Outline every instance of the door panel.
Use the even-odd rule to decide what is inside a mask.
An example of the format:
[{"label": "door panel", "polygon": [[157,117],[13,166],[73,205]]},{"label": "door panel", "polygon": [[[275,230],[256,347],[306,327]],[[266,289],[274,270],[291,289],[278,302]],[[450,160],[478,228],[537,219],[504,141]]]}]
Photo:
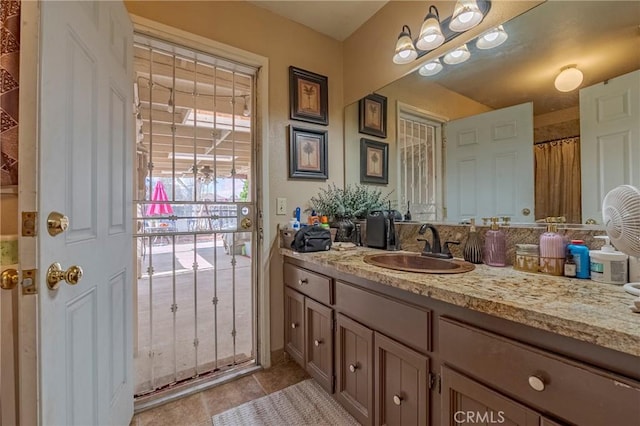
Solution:
[{"label": "door panel", "polygon": [[628,184],[640,187],[640,120],[640,70],[580,90],[581,161],[582,195],[582,212],[583,222],[592,218],[598,223],[602,223],[602,201],[607,192],[619,185]]},{"label": "door panel", "polygon": [[285,301],[284,305],[285,311],[285,349],[300,366],[305,367],[304,354],[304,332],[305,328],[304,317],[304,296],[286,287],[285,288]]},{"label": "door panel", "polygon": [[333,310],[308,298],[305,298],[305,348],[306,368],[310,375],[316,379],[326,391],[333,394],[333,332],[332,328],[333,316]]},{"label": "door panel", "polygon": [[[39,178],[38,196],[39,214],[38,256],[39,260],[39,333],[40,417],[42,424],[129,424],[133,411],[132,293],[128,284],[132,282],[131,175],[133,126],[131,78],[132,29],[128,14],[121,2],[41,2],[41,28]],[[47,288],[47,270],[53,262],[59,262],[63,270],[78,264],[83,270],[83,278],[74,286],[61,281],[57,290]],[[55,210],[70,218],[67,231],[54,237],[47,233],[47,216]]]},{"label": "door panel", "polygon": [[533,222],[534,215],[525,216],[522,211],[526,208],[533,212],[534,208],[533,120],[532,103],[523,104],[452,121],[446,124],[446,172],[445,193],[446,218],[457,221],[464,218],[475,217],[508,216],[517,222]]}]

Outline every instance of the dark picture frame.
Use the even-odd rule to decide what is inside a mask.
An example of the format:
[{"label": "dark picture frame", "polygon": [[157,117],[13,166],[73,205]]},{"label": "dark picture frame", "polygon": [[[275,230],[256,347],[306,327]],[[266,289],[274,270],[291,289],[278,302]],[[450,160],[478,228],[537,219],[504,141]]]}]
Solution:
[{"label": "dark picture frame", "polygon": [[290,119],[323,125],[328,125],[328,77],[290,66],[289,68],[290,100]]},{"label": "dark picture frame", "polygon": [[359,132],[365,134],[382,138],[387,138],[387,98],[384,96],[376,94],[370,94],[359,100]]},{"label": "dark picture frame", "polygon": [[361,138],[360,143],[360,183],[388,184],[388,144],[383,142],[371,140],[365,138]]},{"label": "dark picture frame", "polygon": [[327,131],[301,128],[289,125],[289,178],[308,179],[317,179],[324,180],[328,179],[328,150]]}]

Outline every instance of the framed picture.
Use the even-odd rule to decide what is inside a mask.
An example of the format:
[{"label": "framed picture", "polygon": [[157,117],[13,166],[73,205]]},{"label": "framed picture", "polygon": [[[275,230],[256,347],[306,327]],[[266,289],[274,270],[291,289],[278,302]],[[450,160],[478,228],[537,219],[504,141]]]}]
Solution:
[{"label": "framed picture", "polygon": [[328,78],[324,76],[290,66],[289,69],[290,91],[290,119],[324,125],[328,125]]},{"label": "framed picture", "polygon": [[321,130],[304,129],[299,127],[289,126],[289,178],[316,179],[326,180],[328,178],[327,155],[327,131]]},{"label": "framed picture", "polygon": [[387,143],[370,140],[365,138],[361,138],[360,145],[360,183],[367,183],[388,184],[388,145]]},{"label": "framed picture", "polygon": [[387,120],[387,98],[384,96],[376,94],[371,94],[359,100],[359,132],[368,135],[386,138],[387,134],[386,124]]}]

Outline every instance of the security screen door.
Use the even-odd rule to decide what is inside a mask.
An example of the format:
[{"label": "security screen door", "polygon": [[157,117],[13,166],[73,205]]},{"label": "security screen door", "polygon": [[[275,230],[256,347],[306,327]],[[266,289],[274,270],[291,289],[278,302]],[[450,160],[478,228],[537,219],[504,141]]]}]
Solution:
[{"label": "security screen door", "polygon": [[257,69],[141,35],[135,35],[134,51],[136,134],[136,169],[135,206],[137,284],[135,305],[137,310],[134,344],[136,375],[135,394],[141,395],[184,381],[255,364],[256,345],[256,284],[254,230],[256,206],[254,192],[254,122],[252,110]]}]

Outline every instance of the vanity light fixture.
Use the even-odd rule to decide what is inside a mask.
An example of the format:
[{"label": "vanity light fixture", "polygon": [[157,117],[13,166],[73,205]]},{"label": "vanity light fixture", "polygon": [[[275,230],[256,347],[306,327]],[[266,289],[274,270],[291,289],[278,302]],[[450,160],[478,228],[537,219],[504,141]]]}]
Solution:
[{"label": "vanity light fixture", "polygon": [[583,74],[580,70],[576,68],[576,65],[570,65],[563,68],[556,78],[554,82],[555,87],[558,91],[563,92],[569,92],[574,90],[579,87],[583,80]]},{"label": "vanity light fixture", "polygon": [[492,29],[482,35],[477,39],[476,44],[477,49],[490,49],[499,46],[507,40],[508,36],[502,25],[500,25]]},{"label": "vanity light fixture", "polygon": [[443,66],[438,58],[434,60],[429,62],[425,64],[419,68],[418,73],[423,76],[432,76],[438,73],[443,69]]},{"label": "vanity light fixture", "polygon": [[429,11],[424,20],[421,29],[418,39],[416,43],[416,47],[421,50],[432,50],[438,47],[444,43],[445,38],[441,30],[439,14],[438,10],[435,6],[431,5]]},{"label": "vanity light fixture", "polygon": [[464,62],[470,58],[470,53],[465,43],[463,45],[445,54],[443,59],[446,64],[452,65],[459,64]]},{"label": "vanity light fixture", "polygon": [[449,29],[456,32],[461,32],[466,31],[474,27],[480,23],[484,17],[483,13],[480,10],[475,0],[458,0],[454,8],[454,12],[449,25]]},{"label": "vanity light fixture", "polygon": [[393,62],[397,64],[406,64],[411,62],[416,59],[418,55],[412,40],[410,28],[406,25],[403,25],[402,30],[399,35],[396,45],[395,53],[393,57]]}]

